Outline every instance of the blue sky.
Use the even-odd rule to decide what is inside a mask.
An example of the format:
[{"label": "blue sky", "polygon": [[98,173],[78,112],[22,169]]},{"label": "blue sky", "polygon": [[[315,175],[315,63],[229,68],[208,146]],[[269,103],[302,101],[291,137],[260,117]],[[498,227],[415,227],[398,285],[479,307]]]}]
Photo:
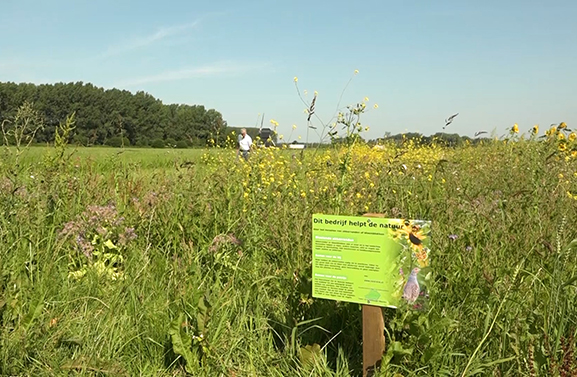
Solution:
[{"label": "blue sky", "polygon": [[344,93],[341,105],[355,103],[368,96],[371,110],[363,120],[371,129],[364,137],[375,138],[390,132],[421,132],[428,135],[442,130],[445,118],[454,113],[460,114],[446,131],[469,135],[481,130],[503,132],[517,122],[523,132],[538,124],[543,129],[552,123],[566,122],[574,128],[577,121],[577,1],[472,1],[299,1],[231,1],[25,0],[1,0],[0,7],[0,81],[46,83],[83,81],[107,88],[116,87],[133,91],[143,90],[168,103],[200,104],[217,109],[231,126],[254,126],[259,113],[264,113],[266,125],[271,118],[279,122],[279,133],[289,136],[293,124],[298,125],[292,136],[306,135],[306,116],[292,79],[297,75],[300,89],[308,91],[308,99],[318,90],[317,113],[328,124],[335,111],[342,91],[355,70],[359,71]]}]

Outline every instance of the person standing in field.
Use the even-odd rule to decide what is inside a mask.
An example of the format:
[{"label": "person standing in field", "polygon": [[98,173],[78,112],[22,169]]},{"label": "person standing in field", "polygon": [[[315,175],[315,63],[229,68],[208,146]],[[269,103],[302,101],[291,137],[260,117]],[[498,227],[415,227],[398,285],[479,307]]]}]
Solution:
[{"label": "person standing in field", "polygon": [[250,149],[253,143],[252,144],[252,139],[247,133],[245,128],[241,128],[241,134],[239,137],[239,145],[238,154],[242,153],[243,158],[248,161]]}]

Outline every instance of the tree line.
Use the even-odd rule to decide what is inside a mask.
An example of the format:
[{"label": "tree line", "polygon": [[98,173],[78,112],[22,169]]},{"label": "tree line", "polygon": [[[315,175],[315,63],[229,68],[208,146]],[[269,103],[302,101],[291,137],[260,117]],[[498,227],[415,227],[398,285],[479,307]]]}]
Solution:
[{"label": "tree line", "polygon": [[210,139],[222,139],[227,132],[227,125],[220,112],[213,109],[206,109],[203,105],[166,104],[147,93],[140,91],[134,94],[127,90],[111,89],[106,90],[84,82],[47,84],[38,85],[27,83],[0,82],[0,123],[5,121],[8,123],[14,119],[20,106],[27,102],[31,104],[41,117],[43,126],[35,135],[35,143],[53,143],[55,128],[71,114],[75,113],[76,126],[72,141],[76,144],[88,146],[95,145],[127,145],[160,147],[169,146],[205,146]]}]

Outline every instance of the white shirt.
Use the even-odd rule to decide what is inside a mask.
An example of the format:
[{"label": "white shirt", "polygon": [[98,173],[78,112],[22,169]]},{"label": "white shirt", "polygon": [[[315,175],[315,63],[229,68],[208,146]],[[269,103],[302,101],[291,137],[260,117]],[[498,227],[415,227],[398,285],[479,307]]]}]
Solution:
[{"label": "white shirt", "polygon": [[247,133],[244,138],[243,138],[239,141],[239,145],[241,150],[246,151],[250,150],[250,146],[252,145],[252,140],[251,138]]}]

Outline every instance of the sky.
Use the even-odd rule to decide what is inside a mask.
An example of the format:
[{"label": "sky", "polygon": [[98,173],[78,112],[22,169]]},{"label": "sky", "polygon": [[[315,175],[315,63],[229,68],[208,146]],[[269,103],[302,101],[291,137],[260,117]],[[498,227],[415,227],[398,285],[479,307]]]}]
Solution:
[{"label": "sky", "polygon": [[[385,133],[420,132],[427,135],[442,131],[471,136],[478,131],[505,133],[516,122],[523,133],[539,123],[542,130],[554,123],[565,122],[570,126],[577,124],[577,1],[557,0],[379,1],[279,1],[89,0],[0,0],[0,81],[43,83],[88,81],[99,87],[147,92],[166,103],[198,104],[218,110],[230,126],[255,127],[263,119],[266,127],[272,118],[279,123],[278,130],[286,139],[318,140],[317,132],[332,122],[337,110],[368,98],[368,111],[360,121],[371,129],[363,135],[367,139],[382,137]],[[304,100],[309,101],[317,90],[315,130],[307,130]],[[460,113],[444,131],[445,118]],[[298,76],[298,90],[293,78]]]}]

